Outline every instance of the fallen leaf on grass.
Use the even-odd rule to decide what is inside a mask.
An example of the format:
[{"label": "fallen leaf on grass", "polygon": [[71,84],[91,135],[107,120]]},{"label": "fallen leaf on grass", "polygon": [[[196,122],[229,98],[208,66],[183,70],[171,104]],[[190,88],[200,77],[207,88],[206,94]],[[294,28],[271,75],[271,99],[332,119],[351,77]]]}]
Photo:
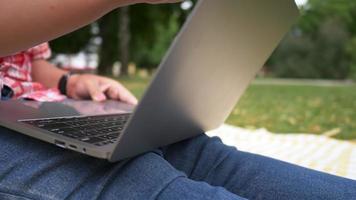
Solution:
[{"label": "fallen leaf on grass", "polygon": [[342,132],[341,128],[337,128],[330,130],[323,133],[321,134],[328,137],[333,137],[337,135]]}]

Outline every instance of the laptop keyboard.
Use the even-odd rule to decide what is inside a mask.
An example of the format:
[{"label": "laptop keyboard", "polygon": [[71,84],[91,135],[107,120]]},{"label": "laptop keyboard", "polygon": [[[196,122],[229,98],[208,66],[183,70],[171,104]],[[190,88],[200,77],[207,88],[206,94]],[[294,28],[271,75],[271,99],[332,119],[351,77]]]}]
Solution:
[{"label": "laptop keyboard", "polygon": [[115,143],[123,129],[125,124],[130,116],[130,114],[116,114],[112,115],[88,116],[56,118],[37,119],[31,120],[20,120],[20,121],[51,132],[78,140],[82,142],[93,144],[97,146],[101,146],[109,144]]}]

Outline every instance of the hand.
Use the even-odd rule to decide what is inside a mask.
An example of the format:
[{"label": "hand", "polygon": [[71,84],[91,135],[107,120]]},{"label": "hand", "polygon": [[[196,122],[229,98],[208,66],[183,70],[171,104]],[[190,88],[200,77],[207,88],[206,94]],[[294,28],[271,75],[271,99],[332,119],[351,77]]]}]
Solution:
[{"label": "hand", "polygon": [[95,101],[103,101],[109,99],[117,100],[134,105],[137,105],[137,100],[125,87],[115,80],[95,75],[87,74],[81,75],[72,75],[69,79],[67,85],[67,96],[74,99],[91,99]]}]

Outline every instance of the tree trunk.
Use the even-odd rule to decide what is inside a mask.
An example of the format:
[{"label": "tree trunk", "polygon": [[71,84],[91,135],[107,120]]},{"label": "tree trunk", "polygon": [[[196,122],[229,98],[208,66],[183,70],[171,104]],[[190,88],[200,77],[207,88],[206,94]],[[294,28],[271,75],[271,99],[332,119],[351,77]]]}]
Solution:
[{"label": "tree trunk", "polygon": [[99,60],[98,73],[101,75],[106,75],[104,76],[111,75],[112,73],[112,67],[115,62],[119,60],[119,46],[117,45],[119,42],[118,35],[119,29],[119,25],[118,21],[119,19],[117,10],[106,15],[99,20],[98,23],[100,31],[99,35],[102,39],[102,41],[101,45],[99,49]]},{"label": "tree trunk", "polygon": [[130,40],[130,23],[129,8],[127,5],[126,7],[120,8],[119,11],[119,45],[121,56],[120,58],[121,62],[121,75],[128,75],[128,68],[130,60],[129,50]]}]

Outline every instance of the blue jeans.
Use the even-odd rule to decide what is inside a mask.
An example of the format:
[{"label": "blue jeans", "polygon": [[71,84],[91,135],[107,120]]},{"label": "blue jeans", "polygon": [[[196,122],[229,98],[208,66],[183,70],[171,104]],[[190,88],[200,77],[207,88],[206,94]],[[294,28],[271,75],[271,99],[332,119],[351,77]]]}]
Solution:
[{"label": "blue jeans", "polygon": [[53,146],[6,129],[0,127],[0,199],[38,200],[51,199],[81,199],[85,200],[96,199],[157,199],[161,200],[190,199],[232,200],[251,199],[324,199],[356,199],[356,181],[330,175],[300,167],[265,157],[239,151],[232,147],[226,146],[217,138],[210,138],[203,135],[181,142],[129,159],[116,163],[111,163]]}]

